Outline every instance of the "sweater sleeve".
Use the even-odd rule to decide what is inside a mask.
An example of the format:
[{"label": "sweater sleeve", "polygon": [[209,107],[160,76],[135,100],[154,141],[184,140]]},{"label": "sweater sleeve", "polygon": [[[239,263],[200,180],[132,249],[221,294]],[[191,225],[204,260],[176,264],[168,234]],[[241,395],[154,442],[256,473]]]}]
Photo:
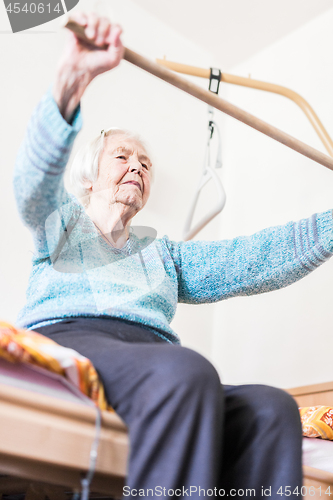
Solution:
[{"label": "sweater sleeve", "polygon": [[298,222],[290,222],[285,225],[269,228],[250,236],[238,237],[230,240],[218,241],[172,242],[166,238],[165,242],[168,247],[178,275],[178,302],[197,304],[217,301],[236,296],[252,295],[270,291],[285,287],[304,277],[331,257],[333,252],[333,228],[332,211],[328,211],[321,214],[315,214],[307,219],[303,219]]},{"label": "sweater sleeve", "polygon": [[82,126],[80,106],[76,111],[71,124],[67,123],[60,114],[58,107],[52,96],[50,88],[35,109],[29,122],[23,142],[19,150],[14,171],[14,191],[20,216],[23,222],[32,232],[37,253],[40,259],[49,255],[45,231],[45,223],[48,216],[62,205],[71,202],[71,198],[65,189],[63,176],[71,151],[74,140]]}]

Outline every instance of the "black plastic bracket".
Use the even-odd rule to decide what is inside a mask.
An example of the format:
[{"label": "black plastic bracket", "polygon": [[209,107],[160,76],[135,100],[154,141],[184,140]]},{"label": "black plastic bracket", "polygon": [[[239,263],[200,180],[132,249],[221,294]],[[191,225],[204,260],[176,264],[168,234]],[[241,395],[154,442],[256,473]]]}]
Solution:
[{"label": "black plastic bracket", "polygon": [[210,68],[210,69],[209,90],[214,93],[217,94],[218,94],[221,77],[221,70],[216,68]]}]

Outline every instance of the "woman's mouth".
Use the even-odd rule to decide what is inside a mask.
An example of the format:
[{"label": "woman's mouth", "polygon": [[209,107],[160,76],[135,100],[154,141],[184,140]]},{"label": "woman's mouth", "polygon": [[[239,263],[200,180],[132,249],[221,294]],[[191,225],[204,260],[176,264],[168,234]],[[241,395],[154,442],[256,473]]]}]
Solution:
[{"label": "woman's mouth", "polygon": [[128,181],[122,184],[131,184],[137,186],[141,192],[141,187],[139,183],[135,181]]}]

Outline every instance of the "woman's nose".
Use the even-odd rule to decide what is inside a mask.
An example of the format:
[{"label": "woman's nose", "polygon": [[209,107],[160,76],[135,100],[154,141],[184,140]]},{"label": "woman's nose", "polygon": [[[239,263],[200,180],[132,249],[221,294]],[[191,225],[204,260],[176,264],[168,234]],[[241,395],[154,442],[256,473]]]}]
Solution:
[{"label": "woman's nose", "polygon": [[131,172],[135,171],[140,172],[142,170],[142,166],[140,162],[136,159],[131,159],[129,163],[129,171]]}]

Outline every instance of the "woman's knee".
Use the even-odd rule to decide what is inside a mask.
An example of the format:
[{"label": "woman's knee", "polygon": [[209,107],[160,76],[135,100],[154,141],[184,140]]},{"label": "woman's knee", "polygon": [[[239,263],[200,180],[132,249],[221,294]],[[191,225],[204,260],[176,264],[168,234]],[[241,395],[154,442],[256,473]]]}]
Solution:
[{"label": "woman's knee", "polygon": [[175,349],[171,349],[167,356],[165,356],[159,360],[158,366],[156,368],[156,374],[176,384],[180,384],[192,386],[212,384],[218,385],[221,390],[221,383],[217,372],[213,365],[204,357],[195,351],[188,348],[175,346]]},{"label": "woman's knee", "polygon": [[140,417],[140,421],[145,418],[163,413],[169,408],[179,409],[188,406],[199,408],[209,407],[214,408],[223,405],[221,385],[217,372],[211,363],[202,356],[194,351],[180,346],[153,344],[128,345],[129,354],[126,358],[127,362],[117,363],[117,370],[112,370],[113,375],[107,373],[104,382],[108,382],[110,403],[128,425],[133,423],[134,418]]},{"label": "woman's knee", "polygon": [[285,432],[286,432],[288,428],[300,429],[300,419],[297,405],[294,399],[284,390],[264,385],[252,385],[249,394],[252,400],[251,404],[254,409],[258,419],[265,421],[267,425],[274,428],[279,427]]}]

